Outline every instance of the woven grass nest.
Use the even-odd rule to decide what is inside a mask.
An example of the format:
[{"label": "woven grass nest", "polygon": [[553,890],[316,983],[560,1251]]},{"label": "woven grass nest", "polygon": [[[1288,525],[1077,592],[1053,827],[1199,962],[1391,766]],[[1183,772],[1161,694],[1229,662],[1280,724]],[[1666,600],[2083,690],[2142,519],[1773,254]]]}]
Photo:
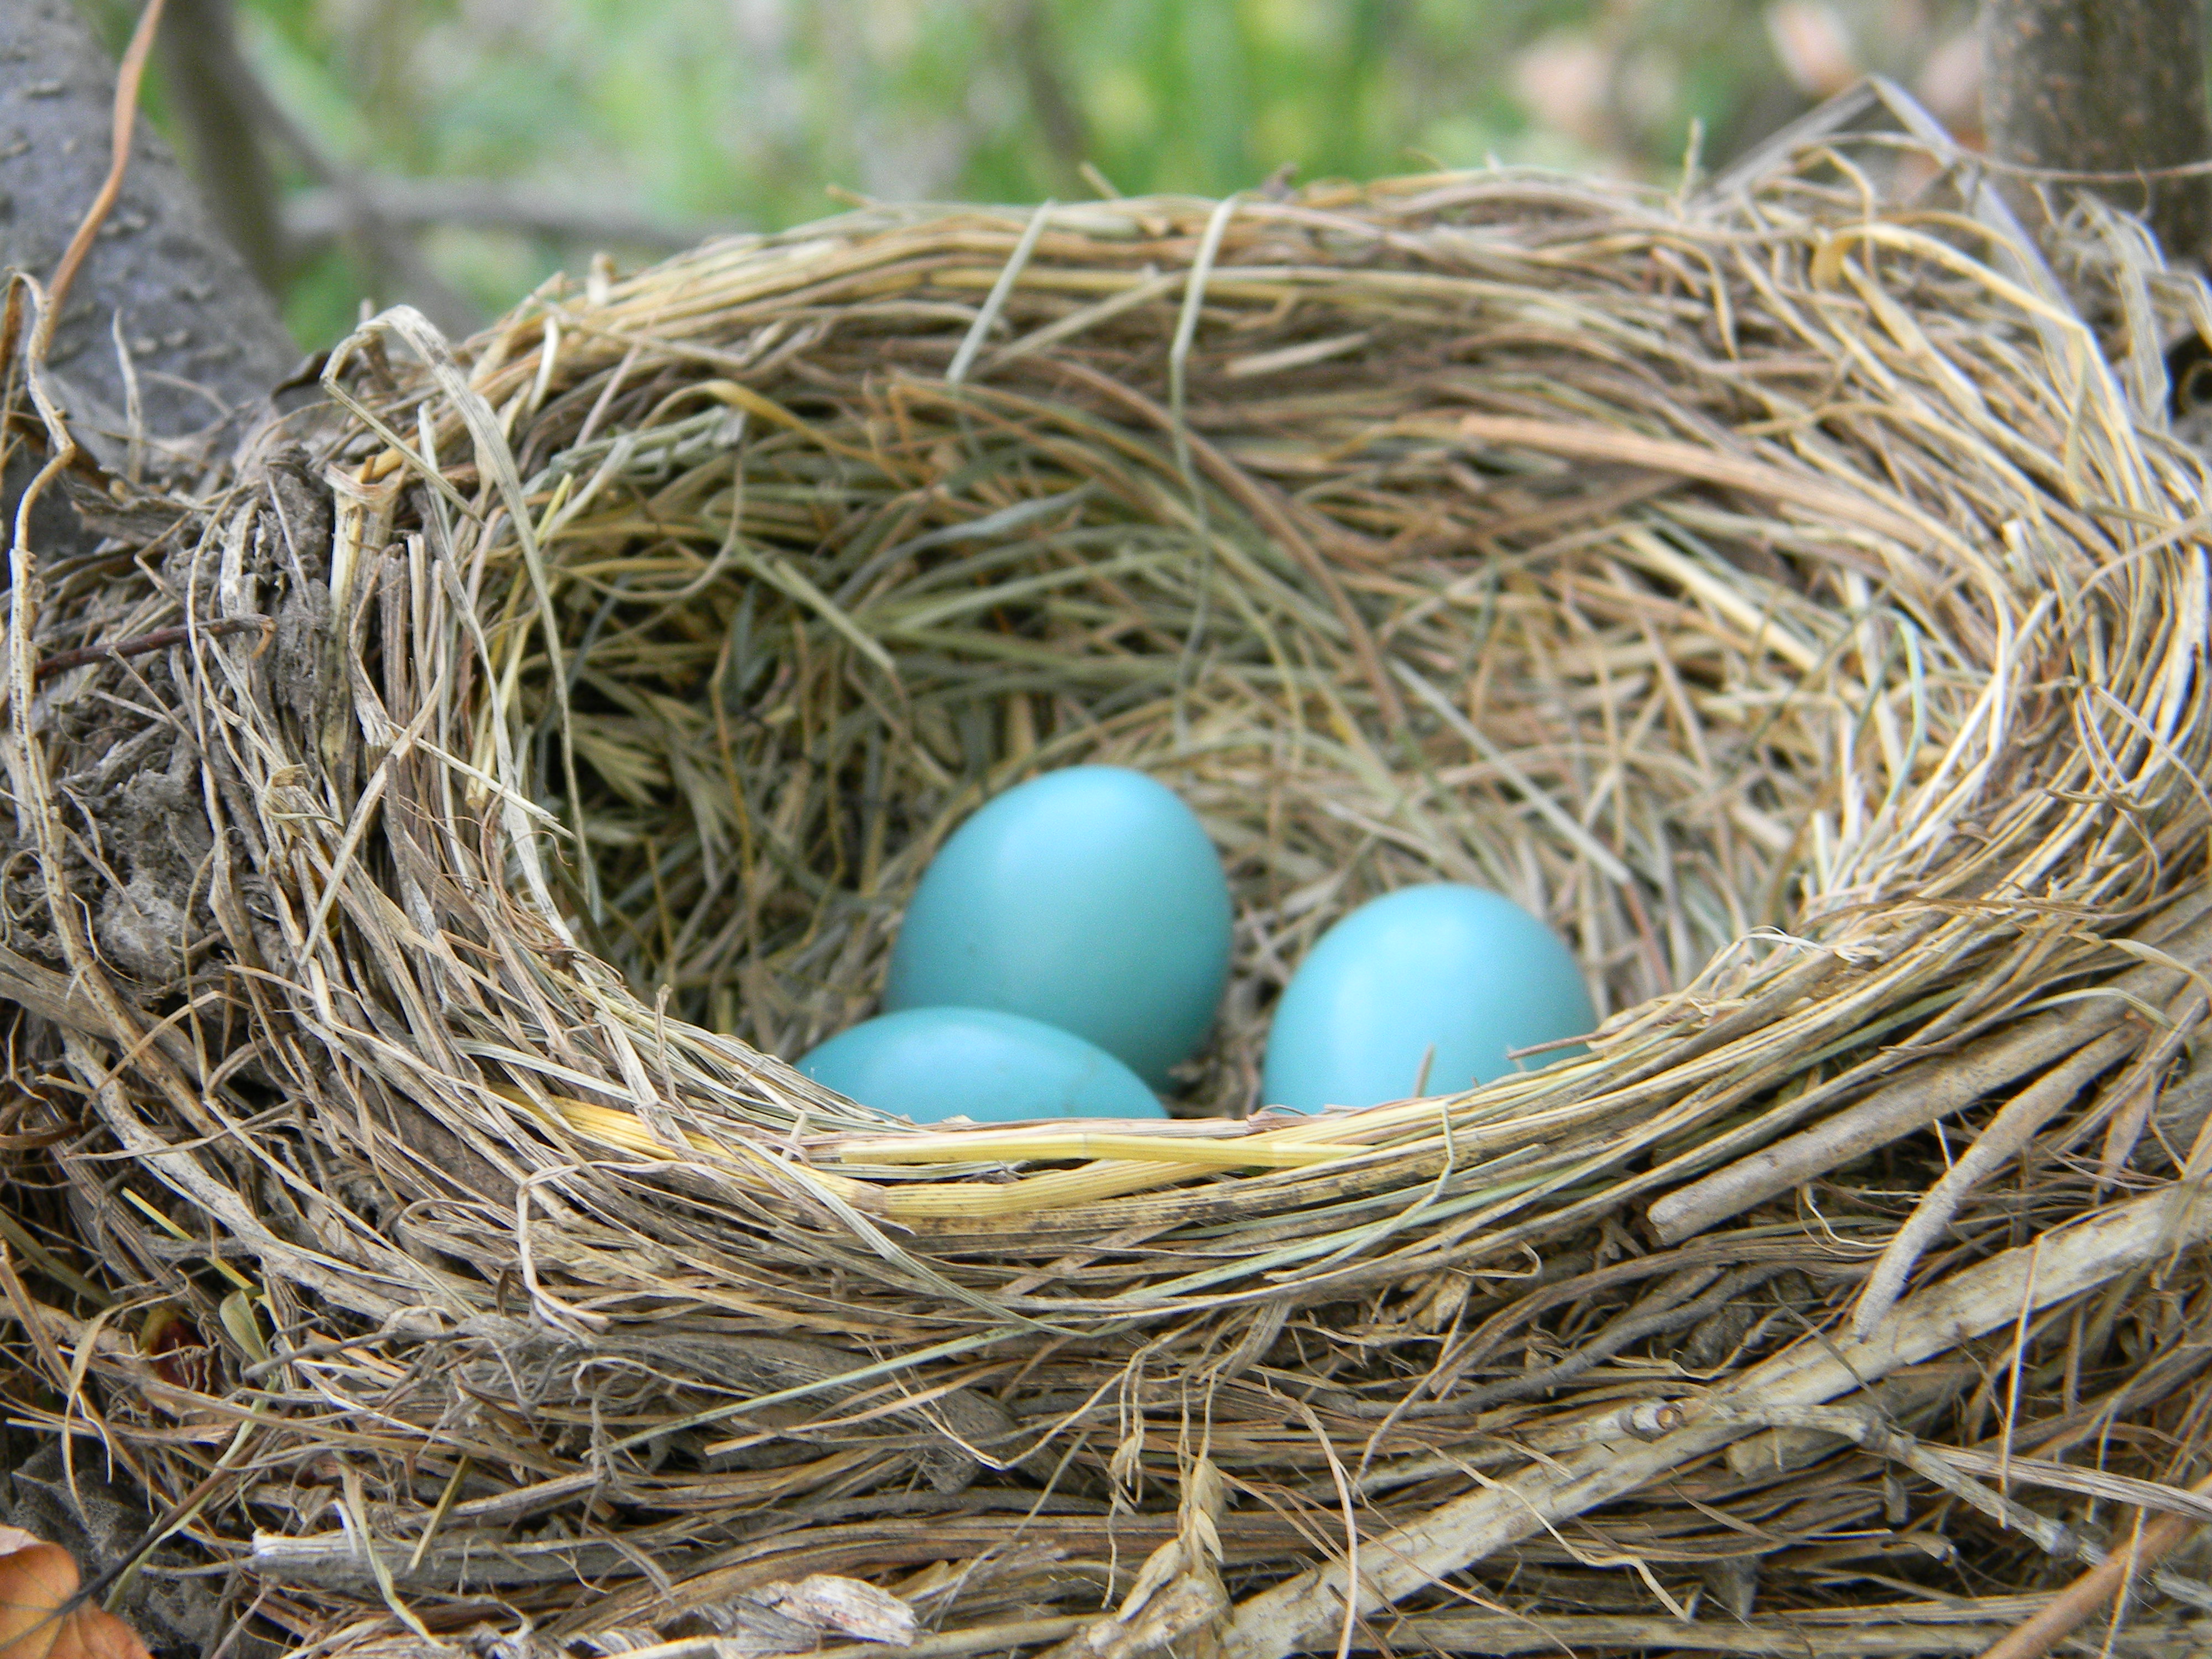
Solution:
[{"label": "woven grass nest", "polygon": [[[2204,294],[2118,220],[2085,226],[2063,288],[1940,143],[1829,134],[1690,198],[1499,171],[1211,201],[869,210],[539,295],[462,348],[392,312],[332,354],[326,402],[273,421],[217,488],[167,497],[87,472],[125,535],[75,563],[16,553],[9,716],[7,1237],[8,1413],[143,1481],[179,1560],[257,1634],[316,1653],[757,1655],[893,1640],[926,1656],[1708,1650],[1833,1655],[1974,1651],[2160,1516],[2206,1517],[2208,1407],[2205,974],[2212,960],[2205,464],[2170,434],[2162,339],[2212,322]],[[827,1094],[785,1061],[870,1011],[905,897],[951,827],[1016,781],[1088,760],[1141,767],[1191,801],[1221,847],[1239,902],[1233,992],[1170,1122],[1058,1130],[912,1128]],[[1547,915],[1580,954],[1606,1017],[1589,1053],[1465,1094],[1310,1118],[1249,1115],[1268,1006],[1319,929],[1373,894],[1435,878],[1495,886]],[[2208,1595],[2185,1553],[2142,1575],[2112,1651],[2171,1651],[2155,1620]]]}]

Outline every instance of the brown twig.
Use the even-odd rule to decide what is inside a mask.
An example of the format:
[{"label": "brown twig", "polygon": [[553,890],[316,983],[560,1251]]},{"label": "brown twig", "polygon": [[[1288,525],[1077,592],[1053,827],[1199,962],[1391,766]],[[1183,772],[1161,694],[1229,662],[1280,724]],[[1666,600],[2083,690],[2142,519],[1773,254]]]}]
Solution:
[{"label": "brown twig", "polygon": [[[52,453],[16,500],[10,562],[9,693],[17,700],[17,719],[28,699],[33,678],[28,649],[35,617],[34,564],[29,534],[33,508],[49,484],[76,460],[78,450],[66,419],[44,381],[43,368],[64,309],[67,295],[95,237],[118,197],[128,167],[138,96],[146,59],[160,21],[164,0],[148,0],[118,69],[113,106],[111,165],[103,184],[75,232],[46,289],[24,356],[24,380],[52,442]],[[15,300],[11,284],[9,324],[1,332],[13,335]]]},{"label": "brown twig", "polygon": [[42,359],[64,307],[66,295],[101,226],[117,200],[128,167],[139,91],[146,60],[160,22],[165,0],[148,0],[119,65],[113,113],[112,157],[109,172],[60,260],[49,283],[46,308],[33,338],[33,358]]},{"label": "brown twig", "polygon": [[2144,1035],[2141,1021],[2124,1021],[2047,1072],[2007,1102],[1898,1228],[1869,1275],[1853,1314],[1852,1328],[1856,1335],[1866,1336],[1894,1306],[1921,1255],[1949,1224],[1975,1186],[2023,1148],[2050,1118],[2069,1105],[2082,1089],[2142,1042]]},{"label": "brown twig", "polygon": [[715,236],[741,234],[750,228],[734,219],[671,219],[637,210],[618,202],[569,191],[548,191],[489,178],[425,179],[363,174],[354,179],[351,191],[327,183],[296,192],[283,204],[283,230],[296,247],[315,246],[339,239],[353,229],[364,205],[394,231],[412,231],[447,225],[513,232],[570,243],[672,250],[693,246]]},{"label": "brown twig", "polygon": [[275,632],[275,621],[264,616],[214,620],[161,629],[130,639],[109,644],[76,647],[47,655],[38,660],[33,671],[34,684],[65,670],[99,661],[137,656],[186,642],[197,635],[222,636],[255,630],[262,632],[263,640],[254,654],[258,657]]},{"label": "brown twig", "polygon": [[1594,1338],[1554,1364],[1516,1376],[1464,1390],[1453,1400],[1458,1410],[1473,1410],[1540,1395],[1577,1377],[1637,1342],[1698,1323],[1786,1269],[1787,1263],[1763,1263],[1732,1272],[1691,1301],[1675,1307],[1667,1307],[1663,1293],[1656,1294],[1612,1322]]},{"label": "brown twig", "polygon": [[[2200,1522],[2189,1516],[2164,1513],[2143,1525],[2122,1546],[2057,1594],[2041,1611],[2025,1621],[1984,1651],[1979,1659],[2041,1659],[2094,1613],[2113,1600],[2137,1574],[2148,1569],[2184,1541]],[[2191,1492],[2212,1492],[2212,1475],[2192,1485]]]},{"label": "brown twig", "polygon": [[[2127,1013],[2132,999],[2160,1003],[2172,994],[2181,975],[2174,969],[2145,963],[2115,978],[2112,995],[2064,1003],[1948,1054],[1934,1055],[1897,1073],[1873,1095],[1799,1133],[1774,1143],[1661,1197],[1650,1206],[1650,1218],[1661,1241],[1671,1243],[1695,1235],[1778,1194],[1929,1125],[2095,1042]],[[2212,915],[2191,915],[2203,902],[2192,897],[2150,930],[2159,949],[2191,968],[2202,966],[2212,947]],[[2158,933],[2176,920],[2185,924],[2166,938]]]}]

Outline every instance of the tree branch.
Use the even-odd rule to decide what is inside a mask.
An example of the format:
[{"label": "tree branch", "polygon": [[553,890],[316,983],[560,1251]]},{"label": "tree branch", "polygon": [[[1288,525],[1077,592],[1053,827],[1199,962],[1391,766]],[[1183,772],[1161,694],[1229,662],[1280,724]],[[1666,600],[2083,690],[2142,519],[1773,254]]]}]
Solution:
[{"label": "tree branch", "polygon": [[286,260],[276,209],[279,188],[258,131],[249,94],[242,84],[252,78],[237,45],[230,0],[170,0],[159,39],[164,96],[178,123],[185,154],[214,222],[271,293],[282,292]]},{"label": "tree branch", "polygon": [[[2212,158],[2212,109],[2208,109],[2202,0],[1984,0],[1980,22],[1984,63],[1984,111],[1990,153],[1999,161],[2024,167],[2120,175],[2093,187],[2106,201],[2145,217],[2171,259],[2202,259],[2212,240],[2212,179],[2198,173],[2153,179],[2149,174]],[[2031,228],[2046,231],[2071,195],[2015,179],[2005,183],[2012,204]]]},{"label": "tree branch", "polygon": [[[338,161],[276,100],[235,49],[234,36],[229,36],[231,58],[219,70],[241,111],[270,142],[290,155],[296,163],[343,204],[342,236],[356,244],[380,289],[380,301],[411,302],[447,335],[458,338],[472,331],[486,319],[483,308],[440,277],[422,257],[410,234],[380,214],[359,171]],[[201,0],[201,3],[228,11],[231,0]]]},{"label": "tree branch", "polygon": [[[299,357],[270,301],[210,221],[202,201],[162,139],[138,122],[118,199],[89,250],[56,330],[47,367],[60,380],[78,436],[121,468],[131,437],[222,439],[210,428],[210,400],[244,419]],[[0,197],[11,209],[0,221],[0,263],[40,273],[52,272],[103,181],[110,160],[116,66],[84,21],[65,0],[0,0]],[[52,491],[35,504],[30,533],[44,551],[89,547],[94,538]],[[15,502],[29,474],[11,439],[0,500],[0,541],[15,521]],[[133,421],[132,379],[140,390]],[[118,348],[131,360],[127,375]]]},{"label": "tree branch", "polygon": [[1675,1402],[1639,1402],[1618,1441],[1534,1464],[1505,1478],[1484,1478],[1478,1490],[1445,1504],[1431,1514],[1370,1541],[1373,1563],[1352,1587],[1342,1563],[1314,1568],[1239,1603],[1219,1649],[1224,1659],[1285,1659],[1340,1624],[1349,1600],[1363,1613],[1377,1611],[1524,1537],[1621,1497],[1753,1431],[1755,1418],[1845,1396],[1898,1369],[1952,1350],[1970,1337],[2017,1319],[2022,1308],[2046,1308],[2212,1235],[2212,1211],[2189,1186],[2173,1185],[1957,1272],[1904,1300],[1875,1335],[1803,1340],[1707,1394]]},{"label": "tree branch", "polygon": [[[2139,1514],[2137,1528],[2110,1555],[2056,1595],[2044,1608],[1983,1652],[1982,1659],[2042,1659],[2076,1628],[2124,1592],[2135,1578],[2153,1567],[2188,1538],[2199,1522],[2190,1516],[2168,1513],[2145,1521]],[[2212,1475],[2191,1486],[2191,1492],[2212,1492]]]},{"label": "tree branch", "polygon": [[283,205],[283,232],[295,247],[313,246],[342,237],[363,203],[384,223],[398,230],[454,224],[541,236],[558,241],[672,251],[689,247],[717,235],[740,234],[749,228],[733,220],[675,221],[639,213],[613,203],[596,202],[482,179],[403,178],[362,174],[355,179],[353,198],[328,185],[294,194]]}]

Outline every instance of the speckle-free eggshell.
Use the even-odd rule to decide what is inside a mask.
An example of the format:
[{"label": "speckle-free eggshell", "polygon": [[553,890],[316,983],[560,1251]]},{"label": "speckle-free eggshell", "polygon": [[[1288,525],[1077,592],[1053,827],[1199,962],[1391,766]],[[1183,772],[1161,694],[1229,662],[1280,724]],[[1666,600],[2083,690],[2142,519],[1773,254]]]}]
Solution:
[{"label": "speckle-free eggshell", "polygon": [[[1262,1103],[1307,1111],[1333,1106],[1363,1107],[1411,1097],[1456,1091],[1514,1072],[1506,1051],[1585,1035],[1595,1028],[1596,1018],[1580,969],[1561,940],[1537,919],[1501,895],[1455,883],[1405,888],[1368,902],[1330,927],[1296,971],[1273,1016],[1263,1072]],[[1532,1067],[1564,1056],[1564,1049],[1520,1062]]]},{"label": "speckle-free eggshell", "polygon": [[1165,1087],[1170,1069],[1194,1053],[1212,1023],[1227,979],[1232,907],[1220,859],[1196,817],[1173,791],[1143,774],[1119,767],[1079,766],[1045,774],[989,801],[948,840],[922,878],[894,949],[883,1005],[890,1011],[937,1006],[995,1008],[1059,1026],[1112,1053],[1154,1087]]},{"label": "speckle-free eggshell", "polygon": [[817,1082],[863,1104],[921,1122],[961,1115],[981,1122],[1071,1116],[1127,1118],[1164,1115],[1158,1100],[1133,1072],[1111,1055],[1065,1031],[1019,1016],[986,1008],[927,1007],[884,1015],[854,1026],[810,1051],[797,1068]]}]

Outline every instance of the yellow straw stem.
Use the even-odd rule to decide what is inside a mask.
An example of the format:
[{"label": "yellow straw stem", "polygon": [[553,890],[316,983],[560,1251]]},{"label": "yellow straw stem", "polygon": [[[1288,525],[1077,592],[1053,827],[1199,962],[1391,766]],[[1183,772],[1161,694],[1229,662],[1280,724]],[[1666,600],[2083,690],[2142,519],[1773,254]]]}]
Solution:
[{"label": "yellow straw stem", "polygon": [[836,1148],[840,1162],[877,1164],[922,1164],[941,1163],[1055,1161],[1103,1159],[1174,1164],[1207,1169],[1306,1167],[1364,1152],[1370,1148],[1343,1143],[1291,1144],[1272,1133],[1228,1139],[1206,1139],[1076,1130],[1051,1130],[1007,1133],[959,1133],[927,1138],[846,1141]]}]

